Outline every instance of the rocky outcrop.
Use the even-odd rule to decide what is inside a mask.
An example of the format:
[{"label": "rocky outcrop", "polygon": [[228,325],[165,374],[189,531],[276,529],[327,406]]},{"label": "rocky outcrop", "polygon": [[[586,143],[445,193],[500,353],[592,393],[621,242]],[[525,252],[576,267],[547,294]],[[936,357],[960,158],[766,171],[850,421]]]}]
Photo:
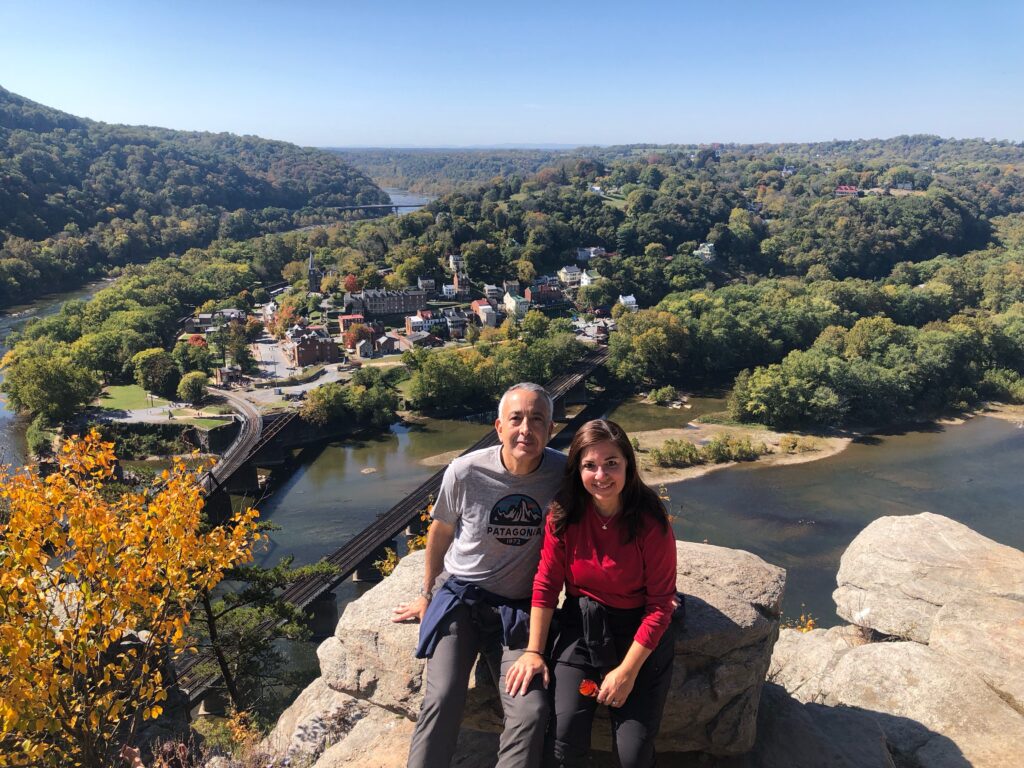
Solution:
[{"label": "rocky outcrop", "polygon": [[293,762],[306,756],[317,755],[352,732],[357,725],[369,714],[371,707],[358,699],[330,688],[321,677],[306,688],[282,715],[264,743],[267,750],[282,758]]},{"label": "rocky outcrop", "polygon": [[768,677],[800,701],[862,712],[873,718],[884,733],[887,749],[901,761],[920,766],[966,766],[1000,768],[1019,765],[1024,749],[1024,554],[990,540],[953,521],[928,513],[906,518],[882,518],[867,526],[843,555],[836,598],[842,615],[860,624],[805,633],[784,629],[776,646]]},{"label": "rocky outcrop", "polygon": [[1024,602],[1024,552],[997,543],[950,519],[929,512],[911,516],[883,517],[874,521],[857,536],[842,556],[834,599],[840,616],[853,624],[869,628],[886,635],[927,643],[939,611],[948,603],[973,601],[980,596],[994,596]]},{"label": "rocky outcrop", "polygon": [[[801,632],[777,627],[785,573],[745,552],[679,542],[678,588],[686,594],[687,626],[677,641],[676,671],[658,744],[663,764],[689,768],[1005,768],[1021,765],[1024,735],[1024,555],[937,515],[878,519],[857,537],[843,556],[836,599],[851,625]],[[422,553],[403,560],[393,575],[348,607],[334,634],[319,650],[322,675],[288,711],[269,741],[277,754],[305,755],[316,768],[398,768],[403,765],[420,699],[423,664],[412,658],[418,627],[390,623],[390,608],[416,592],[422,570]],[[492,768],[501,716],[492,684],[484,673],[475,679],[454,765],[460,768]],[[592,768],[614,767],[606,723],[599,715],[595,730]]]},{"label": "rocky outcrop", "polygon": [[[785,572],[745,552],[700,544],[677,542],[679,564],[676,587],[686,596],[686,621],[676,645],[676,670],[663,721],[659,749],[665,751],[701,751],[723,755],[746,753],[754,742],[760,693],[778,631]],[[268,743],[276,754],[300,749],[314,755],[323,751],[319,734],[329,732],[327,710],[334,708],[353,724],[342,740],[322,754],[318,766],[355,765],[350,754],[355,738],[381,718],[388,723],[397,715],[413,721],[419,711],[424,663],[412,657],[418,633],[416,624],[397,625],[391,622],[391,608],[415,595],[422,576],[423,552],[409,554],[387,579],[347,607],[335,633],[318,648],[322,675],[286,714]],[[501,728],[501,708],[492,682],[484,669],[474,675],[463,729],[496,732]],[[594,735],[595,749],[610,749],[611,741],[606,718],[598,717]],[[401,744],[402,756],[407,748],[407,729],[396,722],[393,727]],[[365,728],[357,704],[369,709]],[[298,737],[299,732],[316,734],[315,738]]]}]

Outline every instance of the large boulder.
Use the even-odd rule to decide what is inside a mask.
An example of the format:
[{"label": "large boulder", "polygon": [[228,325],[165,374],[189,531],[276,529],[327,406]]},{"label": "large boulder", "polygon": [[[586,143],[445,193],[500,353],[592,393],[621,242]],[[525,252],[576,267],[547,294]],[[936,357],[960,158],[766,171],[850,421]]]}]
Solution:
[{"label": "large boulder", "polygon": [[858,627],[839,627],[804,634],[793,630],[782,630],[769,672],[769,680],[784,687],[797,701],[844,710],[855,710],[872,717],[884,733],[888,751],[913,765],[994,768],[1013,765],[1024,748],[1024,715],[973,671],[939,651],[913,641],[866,643],[858,636]]},{"label": "large boulder", "polygon": [[896,768],[881,729],[870,715],[851,708],[834,708],[816,704],[804,704],[791,697],[778,685],[768,684],[763,687],[757,722],[757,737],[753,750],[741,756],[714,757],[701,753],[661,754],[659,763],[680,768]]},{"label": "large boulder", "polygon": [[1024,718],[974,674],[950,662],[947,657],[923,645],[912,642],[874,643],[849,650],[836,664],[832,676],[832,685],[824,700],[827,705],[853,707],[874,713],[895,752],[913,758],[921,766],[973,766],[977,768],[1019,765],[1024,751]]},{"label": "large boulder", "polygon": [[962,599],[948,603],[939,610],[935,617],[929,643],[930,647],[968,668],[1020,712],[1024,714],[1024,602],[993,596],[977,595],[969,599]]},{"label": "large boulder", "polygon": [[[686,596],[686,623],[676,643],[676,668],[659,739],[659,751],[699,750],[719,755],[742,754],[754,744],[759,697],[779,627],[780,605],[785,583],[785,572],[748,553],[696,543],[677,542],[678,566],[677,588]],[[324,683],[331,688],[414,720],[420,707],[423,663],[413,658],[418,630],[415,624],[397,625],[391,622],[391,607],[414,597],[421,582],[424,557],[419,551],[404,558],[391,576],[348,606],[334,634],[318,650]],[[465,727],[489,731],[501,729],[501,714],[494,687],[486,674],[478,673],[472,681]],[[595,749],[610,749],[611,741],[607,719],[599,715],[594,730]]]},{"label": "large boulder", "polygon": [[882,517],[869,524],[853,541],[841,558],[834,597],[839,615],[852,623],[884,634],[925,643],[929,641],[937,614],[946,604],[957,601],[969,602],[979,595],[989,595],[1024,602],[1024,553],[993,541],[950,519],[929,512],[916,515]]},{"label": "large boulder", "polygon": [[845,652],[868,642],[863,631],[859,627],[842,626],[803,632],[792,629],[783,629],[775,646],[768,674],[769,680],[782,686],[798,701],[806,703],[821,703],[831,689],[835,665]]}]

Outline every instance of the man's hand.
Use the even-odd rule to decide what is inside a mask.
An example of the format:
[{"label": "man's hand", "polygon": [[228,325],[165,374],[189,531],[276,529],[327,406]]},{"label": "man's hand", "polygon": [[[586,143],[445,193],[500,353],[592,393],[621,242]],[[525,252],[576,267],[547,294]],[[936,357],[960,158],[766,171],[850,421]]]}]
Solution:
[{"label": "man's hand", "polygon": [[505,681],[506,692],[512,696],[525,695],[534,676],[542,673],[544,688],[547,688],[550,681],[550,674],[546,663],[540,654],[525,651],[512,665],[507,672]]},{"label": "man's hand", "polygon": [[398,623],[412,620],[421,621],[428,605],[428,601],[425,596],[420,596],[411,602],[399,604],[393,611],[394,615],[392,621]]}]

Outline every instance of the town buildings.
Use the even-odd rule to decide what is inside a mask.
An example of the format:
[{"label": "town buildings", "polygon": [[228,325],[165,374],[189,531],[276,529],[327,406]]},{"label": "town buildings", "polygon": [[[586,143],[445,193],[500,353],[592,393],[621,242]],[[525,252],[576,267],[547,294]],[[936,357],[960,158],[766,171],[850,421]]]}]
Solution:
[{"label": "town buildings", "polygon": [[363,291],[345,294],[344,303],[347,314],[362,314],[367,317],[377,315],[405,315],[427,307],[426,293],[419,289],[396,291],[380,289],[364,289]]},{"label": "town buildings", "polygon": [[342,358],[340,348],[336,342],[328,333],[325,327],[320,325],[301,326],[296,325],[286,331],[286,338],[283,349],[291,365],[298,368],[318,363],[330,363],[339,362]]}]

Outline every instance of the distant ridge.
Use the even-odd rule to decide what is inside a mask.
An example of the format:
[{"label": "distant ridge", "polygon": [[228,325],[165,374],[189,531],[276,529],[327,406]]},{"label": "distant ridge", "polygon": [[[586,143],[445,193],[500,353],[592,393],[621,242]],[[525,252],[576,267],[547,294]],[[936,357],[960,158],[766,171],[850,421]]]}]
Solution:
[{"label": "distant ridge", "polygon": [[337,219],[336,207],[388,203],[389,196],[337,153],[249,136],[101,123],[47,107],[0,87],[0,308],[25,301],[44,292],[69,289],[107,273],[110,268],[207,245],[217,238],[236,240]]}]

